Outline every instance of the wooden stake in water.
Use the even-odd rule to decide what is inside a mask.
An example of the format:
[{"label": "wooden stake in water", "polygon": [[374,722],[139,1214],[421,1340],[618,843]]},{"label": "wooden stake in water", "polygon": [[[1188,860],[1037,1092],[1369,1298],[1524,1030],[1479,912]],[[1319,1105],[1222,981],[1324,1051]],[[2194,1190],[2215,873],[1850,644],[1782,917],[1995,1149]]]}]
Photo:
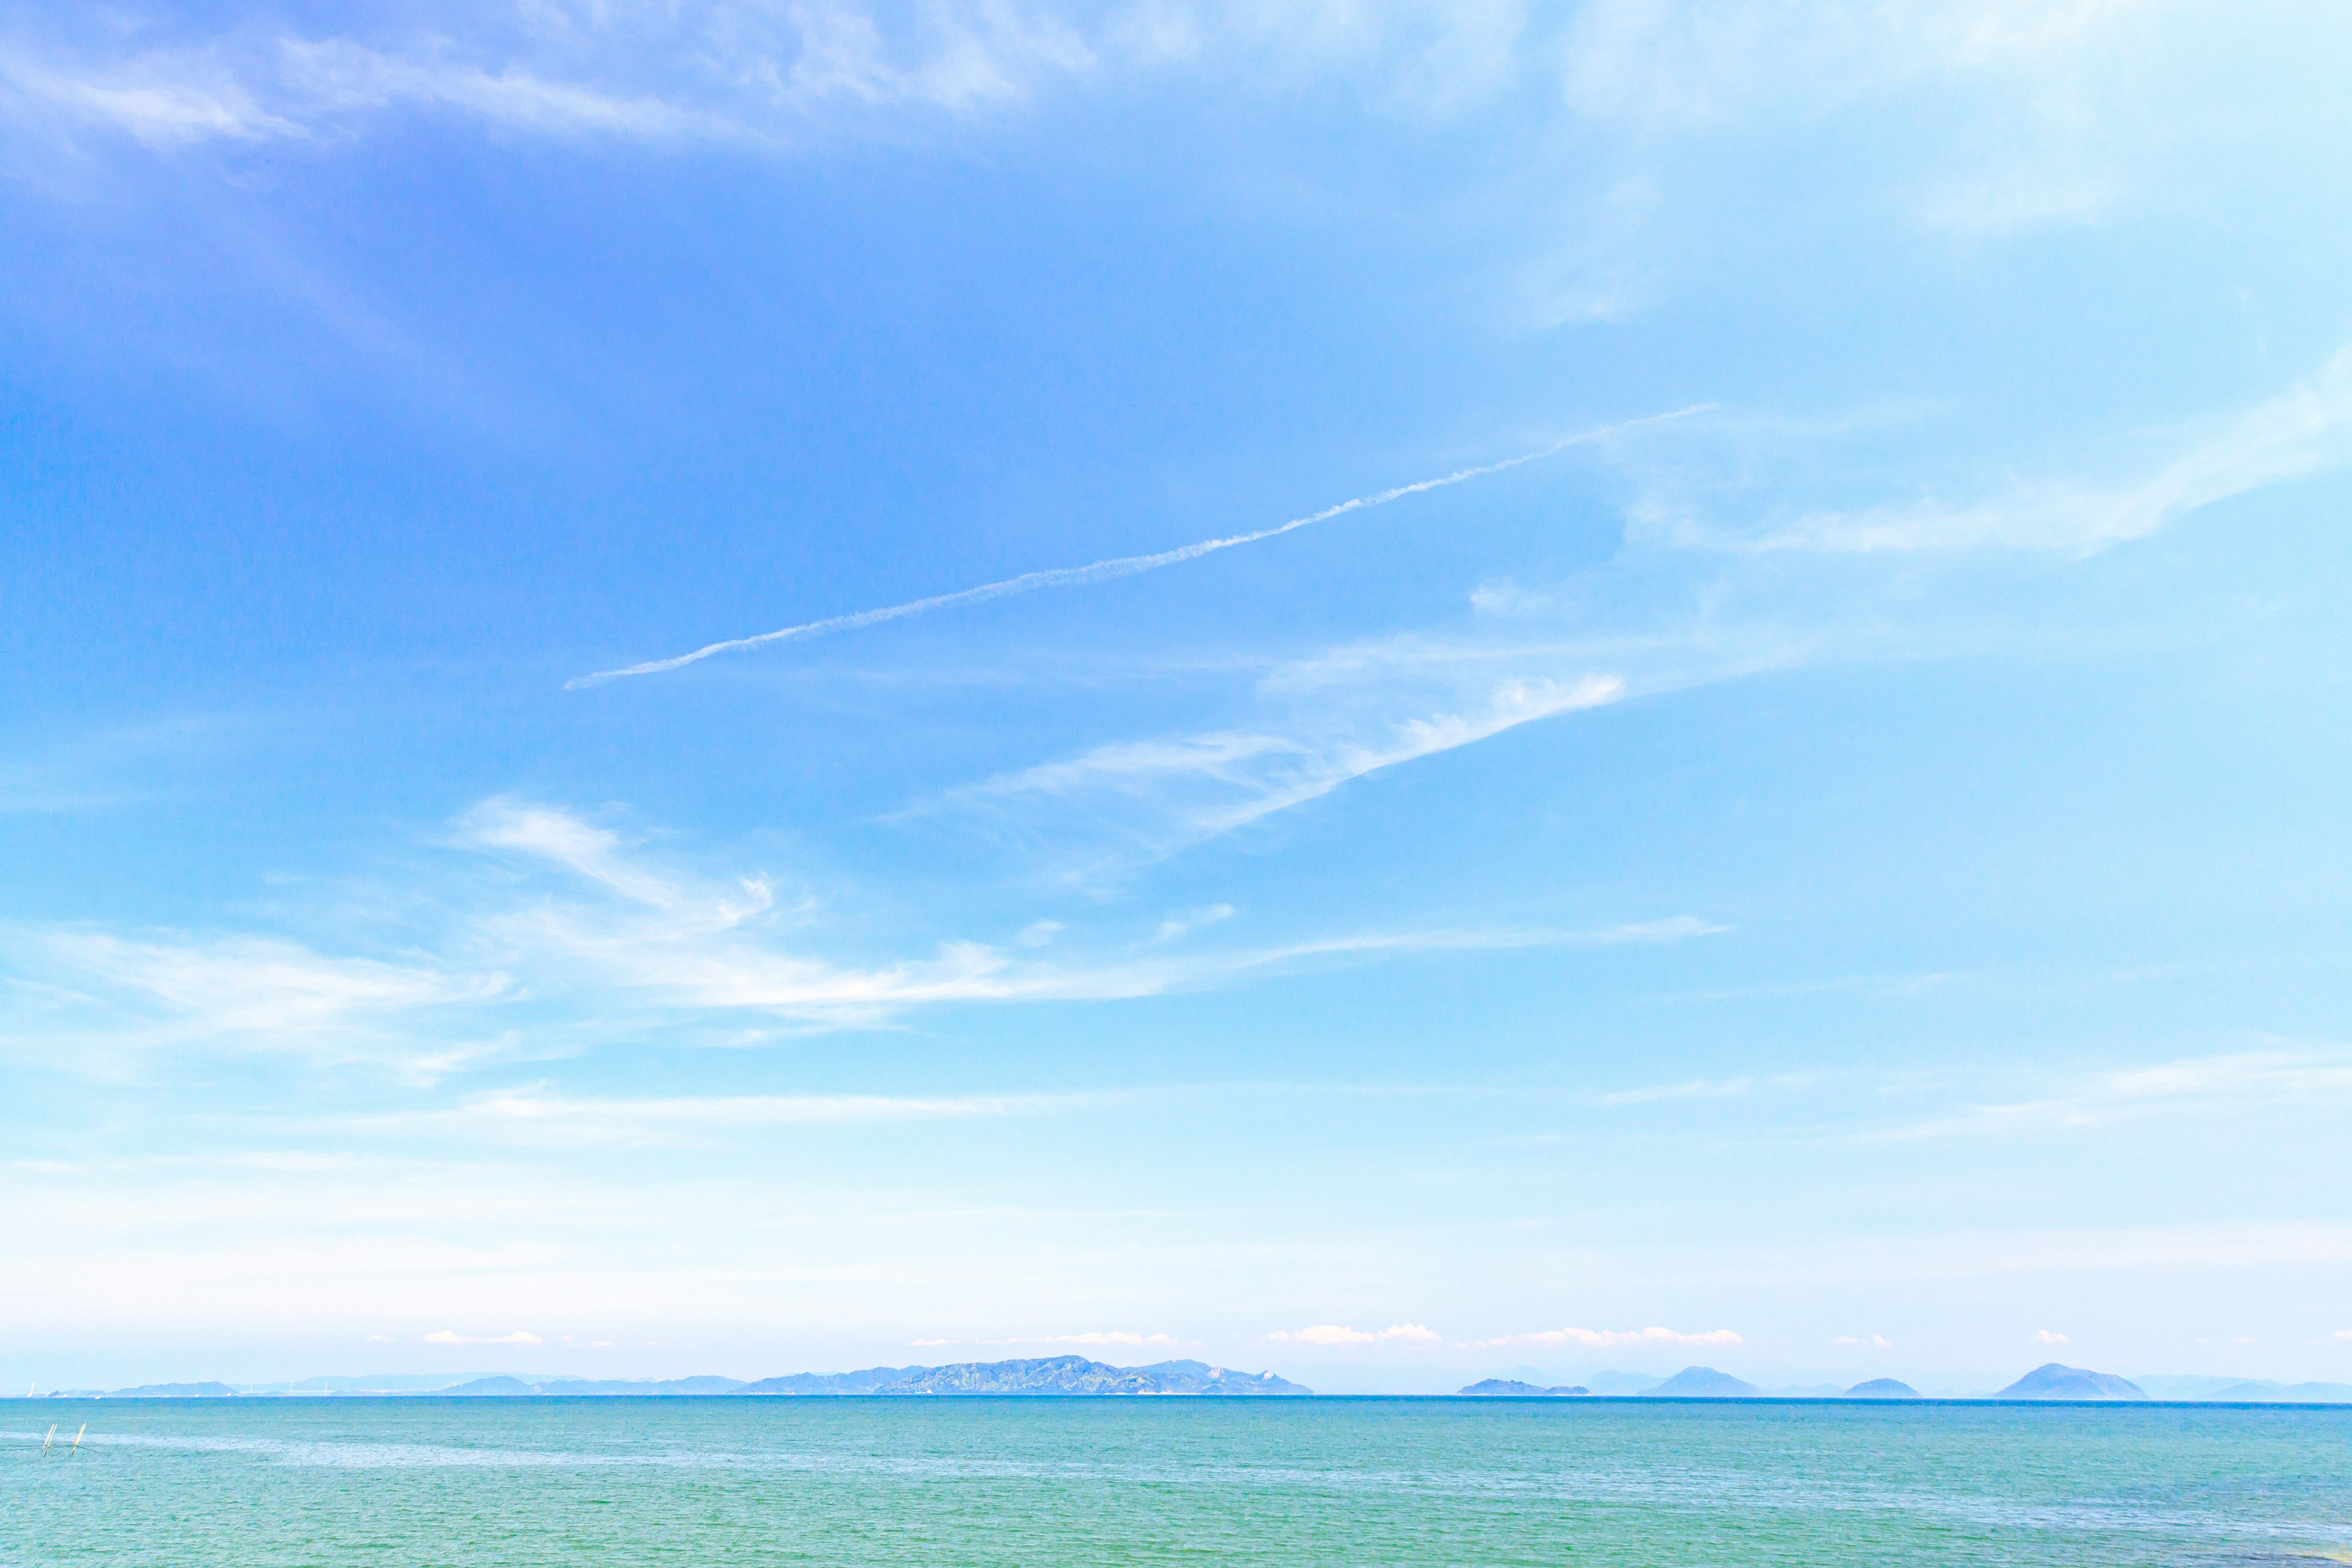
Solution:
[{"label": "wooden stake in water", "polygon": [[45,1454],[49,1451],[56,1431],[56,1426],[54,1423],[45,1436],[43,1450]]},{"label": "wooden stake in water", "polygon": [[87,1431],[87,1423],[84,1423],[78,1432],[73,1444],[70,1457],[78,1456],[79,1448]]}]

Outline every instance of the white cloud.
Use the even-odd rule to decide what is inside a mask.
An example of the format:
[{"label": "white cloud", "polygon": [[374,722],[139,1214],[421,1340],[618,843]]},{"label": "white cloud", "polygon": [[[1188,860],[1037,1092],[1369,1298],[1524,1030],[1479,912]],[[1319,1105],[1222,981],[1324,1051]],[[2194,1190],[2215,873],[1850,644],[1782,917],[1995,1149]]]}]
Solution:
[{"label": "white cloud", "polygon": [[2352,1098],[2352,1053],[2339,1048],[2243,1052],[2084,1075],[2054,1094],[2001,1103],[1980,1104],[1872,1134],[1878,1138],[1901,1139],[1976,1133],[2006,1133],[2091,1127],[2161,1114],[2210,1113],[2221,1108],[2326,1103]]},{"label": "white cloud", "polygon": [[0,1045],[54,1057],[65,1046],[97,1065],[130,1052],[196,1048],[232,1053],[289,1053],[326,1058],[392,1061],[414,1077],[430,1079],[464,1065],[511,1054],[514,1047],[487,1022],[519,998],[510,976],[493,967],[432,961],[411,953],[396,961],[324,955],[283,939],[147,934],[132,940],[100,931],[2,931],[16,973],[4,978],[18,1005],[0,1032]]},{"label": "white cloud", "polygon": [[389,963],[368,959],[323,957],[290,942],[256,938],[233,938],[201,943],[126,940],[100,932],[65,932],[44,936],[39,943],[65,972],[149,999],[163,1010],[201,1018],[209,1029],[259,1034],[321,1025],[345,1017],[497,1000],[509,990],[503,974],[449,974],[428,965]]},{"label": "white cloud", "polygon": [[[96,1062],[125,1052],[184,1048],[285,1053],[386,1063],[426,1080],[487,1061],[565,1054],[628,1029],[656,1026],[713,1043],[755,1044],[793,1031],[885,1025],[917,1008],[960,1003],[1012,1004],[1143,997],[1324,961],[1417,952],[1675,942],[1720,929],[1689,915],[1582,930],[1447,930],[1360,932],[1222,951],[1158,946],[1175,933],[1050,960],[1032,942],[1013,952],[967,940],[938,942],[928,956],[858,963],[824,956],[806,907],[780,911],[764,877],[712,879],[659,868],[609,829],[557,808],[494,799],[465,816],[452,847],[521,858],[530,878],[488,877],[479,862],[457,865],[432,892],[449,911],[430,955],[405,950],[394,958],[333,957],[276,937],[123,936],[82,931],[0,931],[15,1006],[0,1046]],[[526,1096],[450,1113],[451,1122],[638,1136],[728,1119],[838,1121],[890,1114],[962,1114],[940,1101],[919,1112],[819,1098],[747,1101],[557,1102]],[[1210,905],[1179,920],[1187,931],[1224,921],[1231,906]]]},{"label": "white cloud", "polygon": [[648,94],[616,94],[580,82],[554,79],[526,68],[456,59],[429,46],[411,54],[390,54],[345,39],[285,39],[279,40],[275,77],[291,112],[313,125],[404,104],[453,109],[501,127],[547,135],[597,134],[647,140],[756,140],[755,132],[734,119]]},{"label": "white cloud", "polygon": [[[1112,847],[1101,852],[1111,862],[1162,857],[1328,795],[1353,779],[1477,742],[1525,723],[1613,703],[1625,694],[1625,681],[1612,673],[1564,678],[1513,677],[1494,680],[1463,702],[1410,716],[1326,709],[1302,714],[1291,731],[1217,731],[1153,741],[1113,742],[1066,761],[1038,765],[952,792],[940,805],[992,814],[1049,812],[1065,823],[1076,810],[1098,825]],[[1371,704],[1390,692],[1365,690],[1349,707]]]},{"label": "white cloud", "polygon": [[1876,1333],[1866,1336],[1838,1336],[1834,1342],[1842,1346],[1884,1349],[1893,1348],[1893,1342]]},{"label": "white cloud", "polygon": [[[2158,205],[2188,181],[2231,179],[2254,130],[2292,128],[2302,155],[2341,140],[2347,114],[2327,83],[2342,75],[2341,34],[2313,26],[2310,8],[2295,0],[2237,9],[2190,0],[1896,0],[1743,5],[1726,0],[1598,0],[1575,11],[1559,46],[1566,100],[1591,133],[1615,127],[1636,166],[1659,166],[1658,147],[1703,142],[1735,158],[1744,146],[1796,144],[1824,165],[1799,178],[1853,178],[1849,149],[1900,123],[1904,155],[1885,175],[1892,203],[1928,226],[1973,237],[2101,221],[2127,207]],[[2252,63],[2294,59],[2263,76],[2270,100],[2260,119],[2248,115],[2242,90]],[[2284,57],[2291,39],[2307,52]]]},{"label": "white cloud", "polygon": [[151,54],[90,67],[75,67],[40,60],[15,46],[0,46],[0,118],[46,118],[70,127],[103,126],[153,148],[167,148],[215,139],[250,141],[301,135],[301,126],[263,107],[234,65],[217,49]]},{"label": "white cloud", "polygon": [[[480,847],[512,851],[571,870],[635,901],[664,910],[679,907],[685,897],[679,888],[650,873],[625,857],[619,835],[570,812],[500,795],[481,802],[458,820],[459,842]],[[735,918],[767,908],[771,899],[756,895],[751,908],[739,913],[721,908]]]},{"label": "white cloud", "polygon": [[1809,120],[1888,91],[1910,90],[1936,78],[2004,76],[2027,97],[2042,73],[2070,71],[2085,52],[2099,50],[2117,30],[2140,26],[2168,5],[2099,0],[2035,5],[2018,0],[1964,0],[1958,5],[1901,0],[1885,4],[1740,5],[1720,0],[1600,0],[1580,10],[1568,36],[1566,86],[1571,100],[1591,116],[1688,128],[1760,118]]},{"label": "white cloud", "polygon": [[2352,347],[2337,353],[2312,376],[2192,438],[2179,455],[2145,478],[2102,487],[2070,480],[2025,485],[2006,497],[1958,505],[1935,500],[1845,514],[1820,513],[1758,541],[1755,549],[1874,552],[2003,548],[2089,552],[2146,535],[2202,507],[2266,487],[2339,468],[2352,461]]},{"label": "white cloud", "polygon": [[[1893,212],[1970,240],[2150,208],[2193,180],[2225,192],[2245,168],[2302,163],[2308,188],[2331,187],[2346,131],[2341,38],[2294,0],[2233,8],[2175,0],[1727,3],[1724,0],[1608,0],[1555,8],[1507,0],[1248,5],[1223,0],[1118,0],[1108,5],[992,0],[905,6],[842,0],[687,0],[665,5],[556,0],[467,6],[428,1],[302,35],[251,16],[156,47],[157,29],[83,22],[68,7],[0,52],[0,117],[79,140],[103,127],[158,151],[194,144],[334,147],[422,115],[467,121],[506,136],[667,146],[692,142],[803,154],[854,139],[898,142],[965,135],[1041,106],[1162,101],[1171,79],[1207,102],[1237,93],[1280,105],[1338,103],[1379,126],[1469,121],[1488,132],[1470,192],[1449,190],[1439,210],[1449,226],[1466,208],[1496,211],[1492,294],[1519,296],[1515,326],[1616,321],[1669,293],[1721,198],[1700,172],[1730,166],[1740,182],[1797,187],[1791,205]],[[2259,112],[2243,103],[2243,81],[2265,84]]]},{"label": "white cloud", "polygon": [[239,28],[187,47],[122,49],[120,38],[100,31],[42,50],[20,40],[0,58],[0,113],[65,128],[105,127],[159,148],[205,141],[332,140],[396,110],[456,113],[506,131],[551,137],[790,146],[882,115],[932,114],[955,121],[1022,103],[1044,82],[1084,80],[1097,67],[1092,50],[1076,27],[1045,11],[1007,3],[918,8],[897,16],[821,1],[782,8],[725,3],[671,7],[570,5],[558,3],[416,18],[405,37],[309,36]]},{"label": "white cloud", "polygon": [[2047,1330],[2039,1330],[2033,1336],[2033,1342],[2050,1346],[2063,1345],[2069,1342],[2068,1335]]},{"label": "white cloud", "polygon": [[445,1345],[504,1345],[534,1346],[543,1344],[544,1339],[527,1331],[518,1330],[506,1335],[491,1337],[464,1337],[450,1330],[444,1330],[424,1335],[422,1342]]},{"label": "white cloud", "polygon": [[1322,1346],[1367,1345],[1384,1343],[1424,1343],[1440,1342],[1441,1336],[1423,1324],[1396,1323],[1380,1331],[1362,1331],[1343,1325],[1316,1325],[1295,1331],[1278,1331],[1265,1336],[1272,1341]]},{"label": "white cloud", "polygon": [[1503,1348],[1527,1346],[1557,1349],[1573,1345],[1588,1348],[1627,1348],[1672,1345],[1690,1347],[1738,1345],[1745,1342],[1740,1335],[1727,1329],[1691,1333],[1654,1326],[1637,1330],[1601,1331],[1572,1327],[1521,1333],[1472,1342],[1475,1348]]},{"label": "white cloud", "polygon": [[1172,941],[1202,929],[1233,918],[1236,911],[1233,904],[1221,902],[1168,917],[1160,924],[1153,938],[1155,942]]},{"label": "white cloud", "polygon": [[1764,116],[1791,121],[1936,80],[1975,89],[1979,113],[2038,129],[2029,146],[2050,147],[2081,121],[2130,107],[2127,73],[2084,69],[2114,58],[2113,38],[2195,7],[2017,4],[1742,6],[1657,0],[1601,0],[1559,19],[1531,15],[1521,0],[1256,6],[1204,0],[1137,0],[1104,8],[1005,1],[905,7],[812,0],[783,6],[716,0],[658,6],[541,0],[517,7],[414,8],[407,28],[378,28],[370,40],[244,27],[181,47],[142,47],[137,32],[87,29],[41,59],[51,101],[92,99],[91,113],[164,140],[320,133],[396,106],[441,107],[531,132],[784,141],[908,111],[962,119],[1019,106],[1056,86],[1144,81],[1174,70],[1287,97],[1314,83],[1343,83],[1366,105],[1415,121],[1455,119],[1528,88],[1585,122],[1702,129]]},{"label": "white cloud", "polygon": [[[1324,958],[1419,952],[1676,942],[1721,929],[1689,915],[1583,931],[1439,931],[1350,934],[1231,952],[1051,962],[1020,958],[977,942],[944,942],[932,957],[860,967],[837,963],[784,948],[764,922],[765,899],[729,900],[718,891],[574,904],[537,903],[501,910],[478,922],[478,938],[515,968],[545,974],[553,963],[569,984],[637,994],[658,1005],[709,1013],[760,1013],[815,1026],[875,1024],[913,1007],[950,1003],[1097,1000],[1146,996]],[[553,858],[569,868],[583,858],[595,880],[612,888],[648,879],[667,889],[681,884],[642,875],[605,858],[618,853],[604,837],[549,823],[532,828],[530,839],[564,847]],[[740,885],[765,892],[765,883],[748,879]],[[660,905],[644,915],[637,905]]]}]

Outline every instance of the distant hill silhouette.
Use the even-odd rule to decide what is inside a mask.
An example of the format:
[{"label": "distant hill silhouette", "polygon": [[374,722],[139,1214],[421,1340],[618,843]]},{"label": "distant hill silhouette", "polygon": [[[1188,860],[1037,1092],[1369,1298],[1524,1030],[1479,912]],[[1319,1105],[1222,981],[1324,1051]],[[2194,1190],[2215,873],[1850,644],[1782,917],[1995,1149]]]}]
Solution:
[{"label": "distant hill silhouette", "polygon": [[511,1376],[499,1375],[481,1378],[450,1387],[431,1392],[436,1396],[504,1396],[534,1394],[540,1392],[540,1386]]},{"label": "distant hill silhouette", "polygon": [[834,1373],[801,1373],[775,1376],[745,1384],[732,1392],[749,1395],[835,1395],[869,1394],[927,1372],[928,1368],[911,1365],[904,1367],[877,1367],[856,1372]]},{"label": "distant hill silhouette", "polygon": [[1053,1395],[1087,1394],[1304,1395],[1312,1391],[1269,1373],[1244,1373],[1194,1361],[1172,1361],[1139,1368],[1119,1368],[1074,1355],[1061,1357],[876,1369],[843,1373],[790,1375],[743,1384],[731,1392],[748,1395],[963,1395],[984,1394]]},{"label": "distant hill silhouette", "polygon": [[[484,1376],[432,1387],[425,1377],[373,1380],[379,1386],[366,1389],[325,1387],[363,1379],[309,1379],[310,1385],[261,1385],[256,1394],[362,1393],[378,1396],[514,1397],[518,1396],[913,1395],[1000,1394],[1035,1395],[1130,1394],[1139,1395],[1311,1395],[1312,1390],[1267,1372],[1247,1373],[1192,1360],[1178,1360],[1126,1369],[1071,1355],[1059,1357],[930,1366],[878,1367],[837,1373],[799,1373],[749,1382],[710,1374],[667,1380],[554,1378],[532,1380],[509,1375]],[[112,1391],[59,1389],[51,1397],[225,1398],[240,1396],[237,1389],[218,1382],[142,1385]],[[409,1383],[406,1388],[380,1386],[388,1382]]]},{"label": "distant hill silhouette", "polygon": [[1639,1397],[1686,1397],[1727,1398],[1756,1397],[1763,1393],[1757,1386],[1726,1373],[1707,1367],[1690,1366],[1645,1392]]},{"label": "distant hill silhouette", "polygon": [[1277,1394],[1300,1395],[1311,1394],[1311,1390],[1266,1372],[1253,1374],[1209,1365],[1197,1361],[1181,1360],[1151,1364],[1138,1370],[1157,1381],[1159,1393],[1174,1394],[1257,1395]]},{"label": "distant hill silhouette", "polygon": [[[449,1384],[426,1374],[326,1377],[240,1388],[215,1381],[152,1384],[112,1390],[58,1389],[48,1397],[185,1399],[337,1394],[371,1396],[604,1396],[1070,1394],[1308,1395],[1313,1391],[1268,1373],[1250,1374],[1192,1361],[1171,1361],[1137,1368],[1114,1367],[1074,1355],[1034,1360],[871,1368],[845,1373],[789,1374],[747,1383],[715,1375],[652,1380],[478,1376]],[[2116,1375],[2049,1363],[1992,1397],[2017,1400],[2138,1400],[2149,1398],[2228,1403],[2352,1404],[2352,1384],[2309,1382],[2288,1385],[2273,1381],[2166,1374],[2147,1379],[2147,1386]],[[1457,1390],[1460,1395],[1512,1398],[1586,1396],[1591,1394],[1727,1398],[1781,1396],[1905,1399],[1924,1397],[1911,1385],[1891,1378],[1871,1379],[1842,1391],[1831,1386],[1764,1390],[1714,1369],[1693,1366],[1669,1379],[1612,1371],[1594,1373],[1581,1385],[1550,1385],[1534,1381],[1543,1371],[1520,1367],[1528,1376],[1488,1378]]]},{"label": "distant hill silhouette", "polygon": [[2069,1367],[2053,1362],[2038,1367],[1996,1394],[1994,1398],[2021,1400],[2145,1400],[2149,1396],[2137,1384],[2117,1375]]},{"label": "distant hill silhouette", "polygon": [[1588,1395],[1591,1391],[1580,1385],[1543,1386],[1514,1379],[1490,1378],[1464,1387],[1456,1392],[1462,1395],[1500,1397],[1576,1397]]},{"label": "distant hill silhouette", "polygon": [[236,1389],[216,1381],[190,1383],[173,1383],[142,1385],[106,1392],[101,1397],[173,1398],[208,1398],[236,1397]]}]

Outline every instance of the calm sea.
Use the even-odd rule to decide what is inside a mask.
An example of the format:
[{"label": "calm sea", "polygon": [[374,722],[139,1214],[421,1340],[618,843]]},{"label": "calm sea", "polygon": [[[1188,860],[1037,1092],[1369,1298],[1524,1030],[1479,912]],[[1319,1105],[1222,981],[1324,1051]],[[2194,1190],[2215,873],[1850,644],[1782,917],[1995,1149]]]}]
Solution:
[{"label": "calm sea", "polygon": [[[1549,1402],[668,1398],[500,1400],[39,1401],[0,1405],[0,1561],[154,1564],[1146,1563],[1485,1564],[2229,1564],[2352,1562],[2352,1409],[1748,1405]],[[39,1451],[51,1422],[68,1437],[85,1420],[91,1429],[79,1458]]]}]

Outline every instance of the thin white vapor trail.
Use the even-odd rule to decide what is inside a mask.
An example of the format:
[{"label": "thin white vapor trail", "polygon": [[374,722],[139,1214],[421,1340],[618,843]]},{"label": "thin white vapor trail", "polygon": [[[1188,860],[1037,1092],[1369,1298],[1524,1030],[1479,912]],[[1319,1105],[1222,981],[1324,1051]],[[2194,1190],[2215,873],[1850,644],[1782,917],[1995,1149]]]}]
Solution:
[{"label": "thin white vapor trail", "polygon": [[1223,550],[1260,542],[1349,513],[1513,468],[1621,433],[1687,416],[1714,405],[1702,404],[1664,414],[1622,422],[1574,435],[1517,456],[1355,498],[1277,525],[1246,533],[1207,540],[1158,552],[1112,559],[1080,566],[1041,570],[1009,579],[893,605],[835,616],[747,637],[718,641],[682,655],[577,677],[566,682],[566,690],[590,687],[621,678],[661,673],[695,663],[718,654],[854,629],[947,607],[1024,594],[1044,588],[1079,585],[1136,574],[1186,562]]}]

